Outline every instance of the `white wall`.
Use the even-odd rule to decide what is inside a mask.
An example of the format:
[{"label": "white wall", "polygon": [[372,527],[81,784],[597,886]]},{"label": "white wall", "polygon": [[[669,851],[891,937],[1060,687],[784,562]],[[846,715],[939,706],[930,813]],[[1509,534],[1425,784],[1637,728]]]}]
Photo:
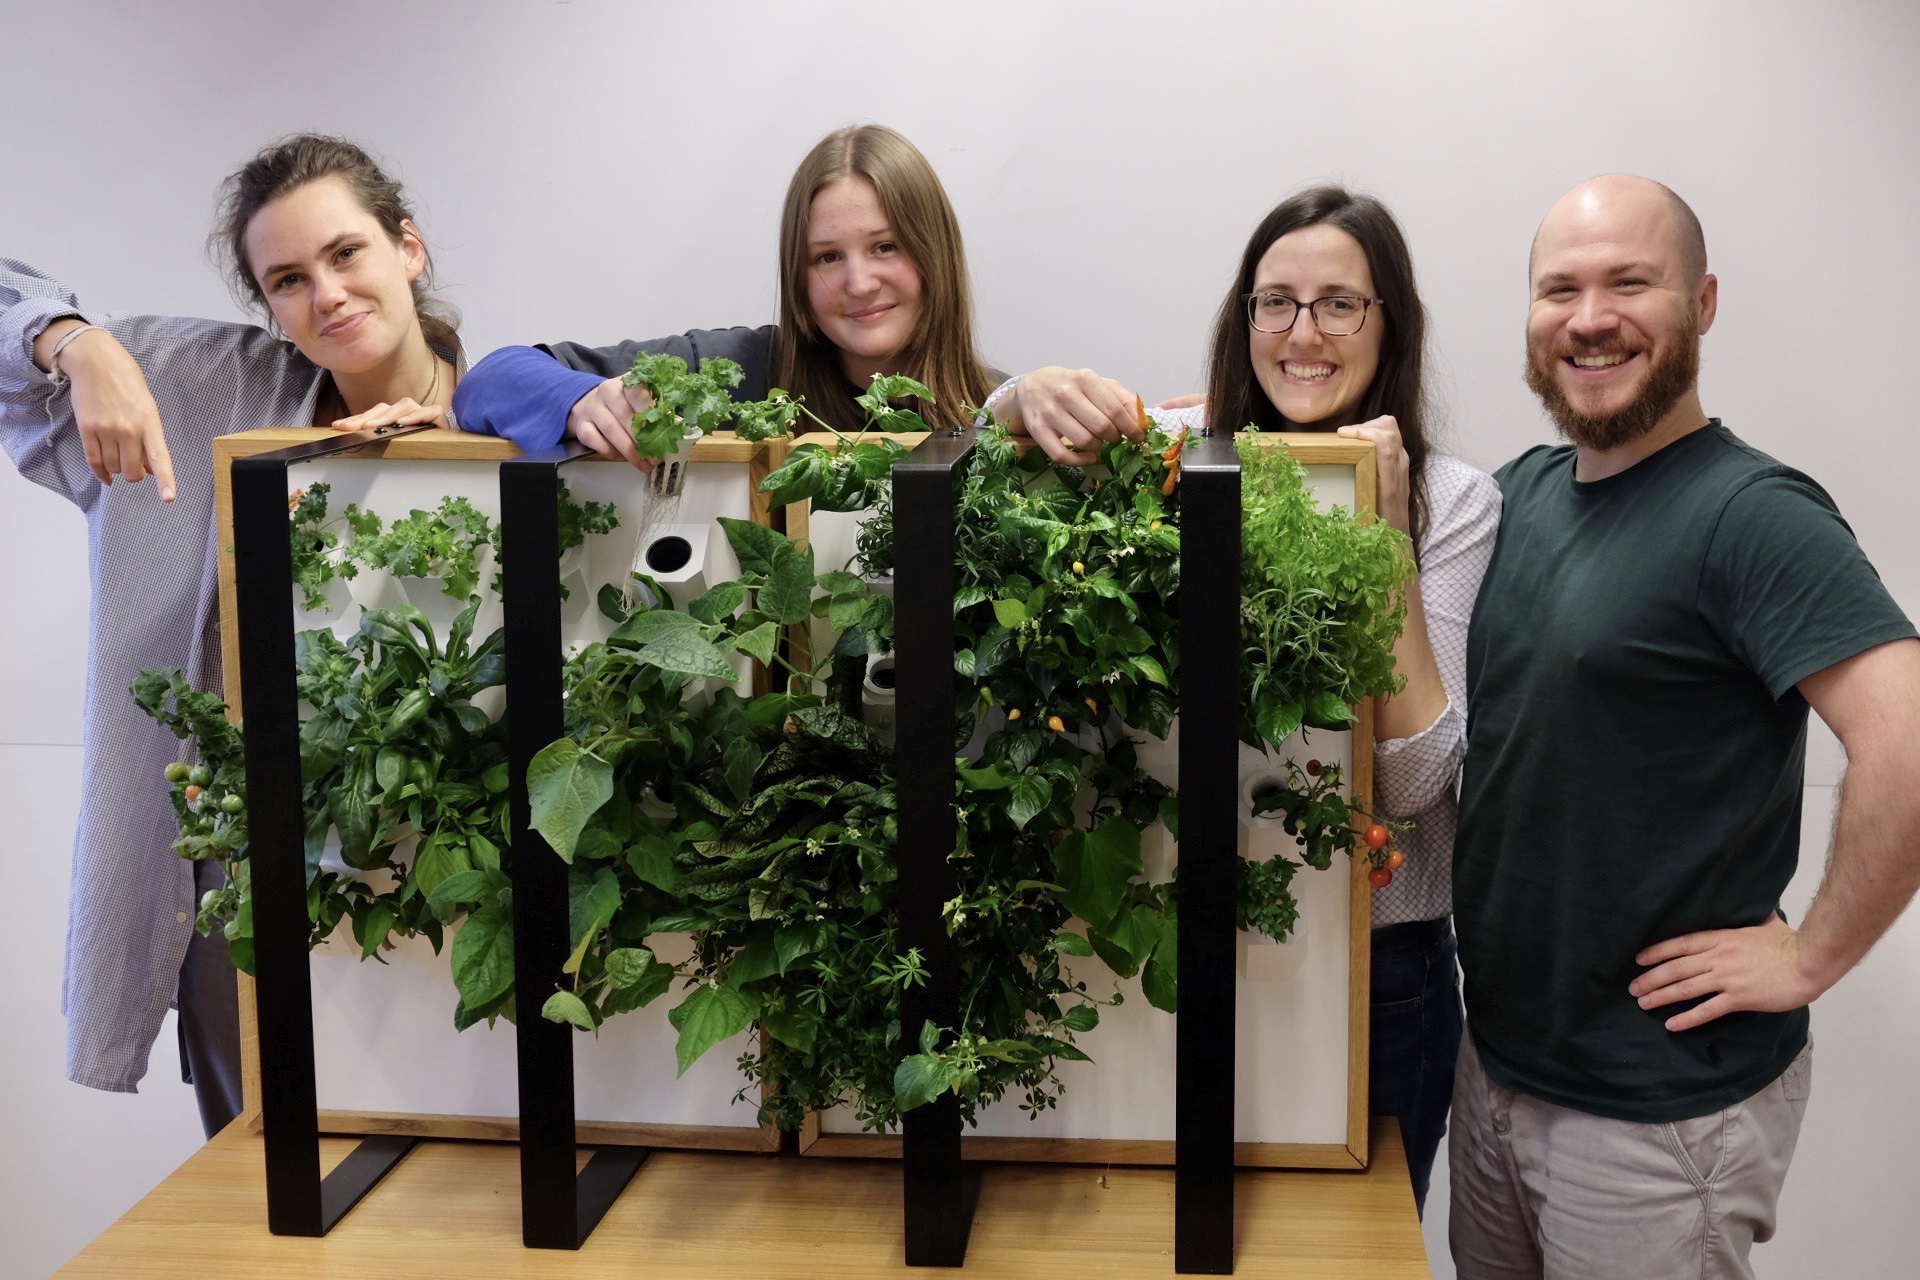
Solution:
[{"label": "white wall", "polygon": [[[297,128],[340,131],[374,146],[407,179],[472,348],[563,337],[599,341],[771,318],[777,205],[793,164],[816,137],[850,120],[882,120],[915,138],[942,174],[967,230],[986,354],[1004,368],[1090,363],[1157,397],[1196,385],[1208,322],[1247,231],[1272,203],[1299,184],[1337,177],[1382,195],[1407,226],[1430,307],[1454,450],[1488,468],[1550,434],[1519,378],[1526,248],[1536,220],[1560,191],[1593,172],[1628,169],[1667,180],[1700,211],[1722,286],[1721,318],[1706,343],[1705,401],[1743,436],[1823,480],[1907,611],[1920,613],[1907,482],[1919,371],[1905,319],[1920,291],[1920,167],[1911,138],[1920,120],[1920,7],[1898,0],[1812,6],[1785,0],[1556,6],[1529,3],[943,4],[368,3],[150,5],[0,0],[0,251],[48,268],[96,305],[226,316],[235,312],[200,250],[218,180],[265,139]],[[6,471],[0,481],[0,669],[34,676],[0,685],[8,853],[33,871],[30,919],[0,933],[11,994],[0,1094],[43,1109],[5,1108],[9,1169],[34,1173],[0,1191],[0,1236],[16,1243],[0,1270],[33,1276],[58,1263],[191,1146],[189,1100],[157,1064],[149,1094],[108,1100],[57,1081],[57,915],[72,816],[84,608],[83,528],[76,515]],[[1896,1197],[1920,1177],[1920,1118],[1905,1086],[1920,1052],[1920,925],[1908,918],[1816,1012],[1820,1078],[1783,1208],[1782,1238],[1759,1255],[1771,1275],[1906,1275],[1920,1226]],[[1813,788],[1832,786],[1839,756],[1827,739],[1809,770]]]}]

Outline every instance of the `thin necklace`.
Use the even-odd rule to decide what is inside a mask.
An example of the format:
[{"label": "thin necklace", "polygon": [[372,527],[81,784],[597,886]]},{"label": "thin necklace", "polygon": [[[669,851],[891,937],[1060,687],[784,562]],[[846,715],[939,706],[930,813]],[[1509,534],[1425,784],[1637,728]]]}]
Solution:
[{"label": "thin necklace", "polygon": [[417,402],[424,406],[430,405],[437,390],[439,379],[439,368],[440,360],[438,356],[430,351],[430,358],[433,364],[433,378],[425,398]]},{"label": "thin necklace", "polygon": [[[430,357],[433,362],[433,377],[425,397],[416,402],[424,406],[430,405],[437,390],[440,376],[439,372],[440,358],[430,351]],[[331,393],[341,412],[332,416],[334,420],[350,416],[350,407],[346,402],[337,382],[330,374],[329,379]]]}]

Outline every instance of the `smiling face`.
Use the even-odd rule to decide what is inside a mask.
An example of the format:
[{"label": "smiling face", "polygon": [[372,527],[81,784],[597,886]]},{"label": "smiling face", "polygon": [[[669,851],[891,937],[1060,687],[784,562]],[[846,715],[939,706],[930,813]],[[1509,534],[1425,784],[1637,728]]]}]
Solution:
[{"label": "smiling face", "polygon": [[1378,308],[1369,313],[1359,332],[1341,337],[1322,334],[1307,305],[1323,297],[1339,295],[1376,298],[1373,276],[1364,249],[1349,232],[1328,224],[1317,224],[1291,231],[1274,241],[1257,263],[1250,292],[1276,292],[1293,298],[1302,305],[1291,330],[1283,335],[1249,330],[1249,354],[1256,379],[1275,408],[1291,425],[1329,429],[1359,421],[1359,408],[1378,370],[1387,319]]},{"label": "smiling face", "polygon": [[1603,178],[1581,185],[1558,203],[1541,224],[1532,252],[1527,379],[1564,436],[1581,447],[1602,452],[1620,447],[1661,427],[1694,426],[1700,336],[1712,324],[1718,284],[1690,254],[1672,200],[1659,186],[1637,178]]},{"label": "smiling face", "polygon": [[896,360],[909,345],[919,326],[923,285],[921,274],[899,243],[872,182],[858,175],[839,179],[819,189],[810,202],[807,224],[807,299],[815,324],[842,353],[842,363],[848,377],[863,387],[875,373],[897,373]]},{"label": "smiling face", "polygon": [[343,179],[331,176],[312,181],[262,206],[249,222],[245,234],[246,261],[278,325],[309,360],[339,375],[356,376],[377,373],[393,364],[420,327],[410,284],[425,269],[426,250],[409,222],[399,242],[389,237]]}]

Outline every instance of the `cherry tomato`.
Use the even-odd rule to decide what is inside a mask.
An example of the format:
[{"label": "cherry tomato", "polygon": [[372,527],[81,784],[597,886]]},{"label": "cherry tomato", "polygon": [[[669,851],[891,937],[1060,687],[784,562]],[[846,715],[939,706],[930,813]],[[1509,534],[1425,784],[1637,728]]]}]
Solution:
[{"label": "cherry tomato", "polygon": [[1310,776],[1317,777],[1322,773],[1323,767],[1320,761],[1316,759],[1309,759],[1305,766],[1305,772]]},{"label": "cherry tomato", "polygon": [[1381,889],[1387,887],[1393,879],[1393,872],[1385,867],[1372,868],[1368,873],[1367,878],[1374,889]]},{"label": "cherry tomato", "polygon": [[190,771],[189,766],[181,762],[175,762],[167,765],[164,771],[164,777],[169,783],[178,784],[187,779]]},{"label": "cherry tomato", "polygon": [[229,793],[222,798],[220,804],[221,810],[228,815],[237,815],[243,812],[245,808],[244,800],[238,795]]},{"label": "cherry tomato", "polygon": [[210,784],[213,778],[213,770],[205,765],[195,765],[188,772],[188,781],[198,787],[204,787]]},{"label": "cherry tomato", "polygon": [[1388,853],[1386,859],[1386,867],[1390,870],[1397,870],[1405,864],[1406,858],[1402,850],[1396,849]]},{"label": "cherry tomato", "polygon": [[1388,843],[1390,835],[1386,828],[1376,822],[1365,829],[1364,836],[1365,843],[1372,849],[1381,849]]},{"label": "cherry tomato", "polygon": [[189,785],[185,788],[184,797],[189,805],[196,804],[204,793],[201,785]]}]

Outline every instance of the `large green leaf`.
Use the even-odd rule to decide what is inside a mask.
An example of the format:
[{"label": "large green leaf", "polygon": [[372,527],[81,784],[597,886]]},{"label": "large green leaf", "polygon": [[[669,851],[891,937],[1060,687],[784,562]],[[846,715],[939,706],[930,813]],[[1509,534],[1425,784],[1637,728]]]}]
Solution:
[{"label": "large green leaf", "polygon": [[506,907],[493,906],[474,912],[456,934],[452,948],[451,965],[455,984],[465,1009],[478,1010],[505,994],[513,985],[513,936],[511,912]]},{"label": "large green leaf", "polygon": [[529,763],[527,779],[531,827],[542,835],[562,859],[571,862],[580,834],[593,815],[613,796],[612,766],[570,739],[561,739],[540,750]]},{"label": "large green leaf", "polygon": [[1119,912],[1130,878],[1143,872],[1138,829],[1121,816],[1111,816],[1092,832],[1073,832],[1054,849],[1054,863],[1058,879],[1066,891],[1060,897],[1063,905],[1098,930],[1108,925]]},{"label": "large green leaf", "polygon": [[770,664],[778,638],[778,624],[771,622],[765,622],[750,630],[739,634],[735,637],[734,644],[736,649],[752,657],[763,665]]},{"label": "large green leaf", "polygon": [[744,574],[763,575],[770,574],[776,561],[793,550],[793,542],[772,529],[749,521],[726,517],[717,517]]},{"label": "large green leaf", "polygon": [[687,604],[687,613],[702,623],[717,624],[732,616],[744,602],[747,594],[745,586],[737,582],[722,582]]},{"label": "large green leaf", "polygon": [[758,1001],[749,994],[733,988],[702,984],[669,1013],[669,1020],[679,1033],[676,1048],[679,1075],[683,1075],[690,1066],[711,1047],[743,1031],[758,1014]]},{"label": "large green leaf", "polygon": [[671,840],[661,835],[643,835],[627,850],[628,864],[640,880],[671,894],[678,889],[680,877],[674,858],[674,848]]},{"label": "large green leaf", "polygon": [[762,1024],[769,1035],[792,1048],[804,1053],[812,1053],[821,1021],[815,1016],[802,1010],[777,1010],[768,1012],[763,1016]]},{"label": "large green leaf", "polygon": [[473,869],[466,844],[453,835],[435,833],[422,841],[416,854],[412,878],[417,891],[428,896],[430,902],[434,890],[454,875]]},{"label": "large green leaf", "polygon": [[689,614],[662,608],[638,613],[617,628],[609,638],[609,643],[618,646],[635,647],[645,645],[674,634],[698,634],[701,629],[701,622]]},{"label": "large green leaf", "polygon": [[1052,799],[1052,784],[1044,777],[1035,773],[1023,773],[1016,776],[1012,781],[1007,809],[1008,818],[1018,827],[1024,829],[1029,821],[1047,808]]},{"label": "large green leaf", "polygon": [[817,495],[822,491],[829,477],[831,460],[817,445],[804,444],[795,448],[783,465],[772,472],[761,482],[760,490],[769,495],[769,505],[777,507]]},{"label": "large green leaf", "polygon": [[557,991],[544,1003],[541,1013],[546,1020],[558,1023],[569,1023],[581,1030],[592,1032],[597,1032],[597,1025],[590,1010],[578,996],[568,991]]},{"label": "large green leaf", "polygon": [[1178,929],[1177,918],[1169,916],[1163,923],[1160,937],[1141,974],[1142,991],[1151,1005],[1166,1012],[1178,1013]]},{"label": "large green leaf", "polygon": [[1255,724],[1261,738],[1277,750],[1299,728],[1304,716],[1304,708],[1300,702],[1282,702],[1278,694],[1263,693],[1255,707]]},{"label": "large green leaf", "polygon": [[780,623],[790,625],[804,620],[810,613],[814,583],[814,550],[810,545],[793,554],[789,554],[776,560],[766,583],[758,592],[757,605],[760,612]]},{"label": "large green leaf", "polygon": [[904,1059],[896,1069],[894,1080],[895,1104],[900,1112],[911,1110],[932,1101],[950,1088],[958,1077],[958,1068],[929,1054],[915,1054]]},{"label": "large green leaf", "polygon": [[1322,689],[1310,695],[1307,699],[1304,716],[1305,722],[1309,727],[1332,730],[1341,730],[1351,725],[1357,718],[1350,705],[1338,695]]},{"label": "large green leaf", "polygon": [[734,679],[737,675],[725,650],[691,632],[681,632],[667,635],[644,646],[637,655],[640,661],[666,671],[706,678]]},{"label": "large green leaf", "polygon": [[590,946],[611,921],[620,906],[621,891],[617,877],[611,869],[601,868],[590,881],[576,868],[569,878],[569,900],[570,934],[574,942],[573,949],[562,970],[569,974],[577,973]]},{"label": "large green leaf", "polygon": [[622,948],[610,953],[606,961],[611,989],[602,1005],[602,1014],[607,1016],[643,1007],[666,992],[671,986],[674,976],[673,967],[658,962],[650,951],[644,948]]}]

